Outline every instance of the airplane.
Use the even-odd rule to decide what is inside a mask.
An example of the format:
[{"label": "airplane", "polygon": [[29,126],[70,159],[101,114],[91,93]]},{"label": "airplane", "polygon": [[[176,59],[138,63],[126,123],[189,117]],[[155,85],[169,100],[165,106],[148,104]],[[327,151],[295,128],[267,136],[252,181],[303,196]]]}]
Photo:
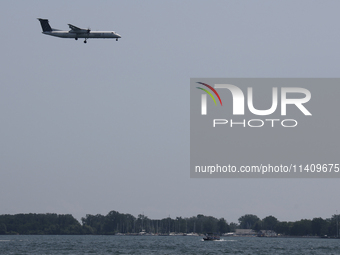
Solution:
[{"label": "airplane", "polygon": [[117,42],[119,40],[118,39],[122,37],[114,31],[92,31],[89,29],[82,29],[73,25],[69,24],[67,25],[71,28],[70,29],[69,31],[64,31],[56,29],[50,27],[48,19],[44,19],[38,18],[39,22],[40,21],[43,32],[42,33],[46,35],[49,35],[64,38],[73,38],[78,41],[78,38],[85,38],[84,43],[87,43],[87,39],[92,38],[115,38]]}]

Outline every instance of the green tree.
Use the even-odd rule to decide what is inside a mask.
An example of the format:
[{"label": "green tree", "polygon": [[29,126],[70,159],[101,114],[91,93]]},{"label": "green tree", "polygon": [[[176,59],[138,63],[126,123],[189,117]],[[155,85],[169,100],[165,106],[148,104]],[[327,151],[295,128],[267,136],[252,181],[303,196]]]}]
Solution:
[{"label": "green tree", "polygon": [[314,235],[320,236],[322,235],[326,235],[328,230],[328,227],[329,223],[325,220],[319,217],[320,218],[313,218],[312,223],[311,221],[312,233]]},{"label": "green tree", "polygon": [[263,225],[261,220],[260,220],[258,221],[254,224],[252,229],[258,232],[259,231],[264,228],[261,226]]},{"label": "green tree", "polygon": [[307,236],[312,234],[312,225],[311,220],[303,219],[302,220],[294,222],[291,228],[290,233],[291,235],[298,236]]},{"label": "green tree", "polygon": [[247,214],[243,216],[242,216],[238,219],[240,228],[243,229],[252,229],[254,224],[258,221],[260,221],[260,219],[255,215],[251,214]]},{"label": "green tree", "polygon": [[4,223],[0,223],[0,235],[5,235],[7,232],[7,228],[5,224]]},{"label": "green tree", "polygon": [[218,232],[221,233],[226,233],[230,232],[230,228],[228,224],[224,218],[220,218],[218,221],[217,225],[218,227]]},{"label": "green tree", "polygon": [[331,215],[333,216],[329,219],[326,219],[328,223],[328,228],[327,235],[332,236],[337,236],[339,232],[339,236],[340,234],[340,230],[337,230],[337,229],[340,225],[340,217],[337,215]]},{"label": "green tree", "polygon": [[292,226],[293,223],[289,222],[278,222],[276,225],[275,229],[274,229],[278,234],[289,235],[290,235],[290,230]]},{"label": "green tree", "polygon": [[277,218],[273,216],[268,216],[266,217],[262,220],[263,224],[263,229],[268,230],[274,230],[276,226],[276,225],[278,222]]},{"label": "green tree", "polygon": [[238,227],[239,229],[239,225],[236,223],[232,222],[229,224],[230,230],[230,232],[235,232]]}]

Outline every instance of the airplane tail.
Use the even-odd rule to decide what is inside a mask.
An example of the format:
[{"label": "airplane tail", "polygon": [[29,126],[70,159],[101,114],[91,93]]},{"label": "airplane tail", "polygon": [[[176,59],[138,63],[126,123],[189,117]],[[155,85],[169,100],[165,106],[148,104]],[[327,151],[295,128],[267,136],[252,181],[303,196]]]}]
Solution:
[{"label": "airplane tail", "polygon": [[52,30],[51,26],[49,24],[48,19],[39,19],[41,18],[37,19],[40,21],[43,32],[51,32]]}]

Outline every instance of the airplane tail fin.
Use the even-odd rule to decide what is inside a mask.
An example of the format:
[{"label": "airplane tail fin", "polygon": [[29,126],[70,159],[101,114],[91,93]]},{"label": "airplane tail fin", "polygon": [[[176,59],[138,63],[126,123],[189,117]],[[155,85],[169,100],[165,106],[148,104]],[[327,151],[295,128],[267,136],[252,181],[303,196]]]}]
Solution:
[{"label": "airplane tail fin", "polygon": [[40,21],[43,32],[48,32],[52,31],[52,29],[50,25],[49,24],[48,19],[39,19],[41,18],[37,19]]}]

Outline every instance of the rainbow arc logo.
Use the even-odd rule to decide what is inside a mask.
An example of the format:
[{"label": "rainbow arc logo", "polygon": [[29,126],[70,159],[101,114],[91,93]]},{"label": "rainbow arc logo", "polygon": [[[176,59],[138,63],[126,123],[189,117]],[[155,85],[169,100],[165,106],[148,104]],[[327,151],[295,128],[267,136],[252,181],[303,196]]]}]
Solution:
[{"label": "rainbow arc logo", "polygon": [[[207,99],[206,94],[202,94],[201,100],[201,113],[202,115],[206,115],[207,113]],[[216,90],[211,86],[207,84],[201,82],[197,82],[197,83],[207,87],[208,88],[216,95],[219,100],[219,101],[222,107],[222,102],[220,97]],[[216,101],[212,93],[208,90],[200,87],[195,87],[198,89],[205,91],[213,100],[215,104],[216,105],[217,105]]]}]

